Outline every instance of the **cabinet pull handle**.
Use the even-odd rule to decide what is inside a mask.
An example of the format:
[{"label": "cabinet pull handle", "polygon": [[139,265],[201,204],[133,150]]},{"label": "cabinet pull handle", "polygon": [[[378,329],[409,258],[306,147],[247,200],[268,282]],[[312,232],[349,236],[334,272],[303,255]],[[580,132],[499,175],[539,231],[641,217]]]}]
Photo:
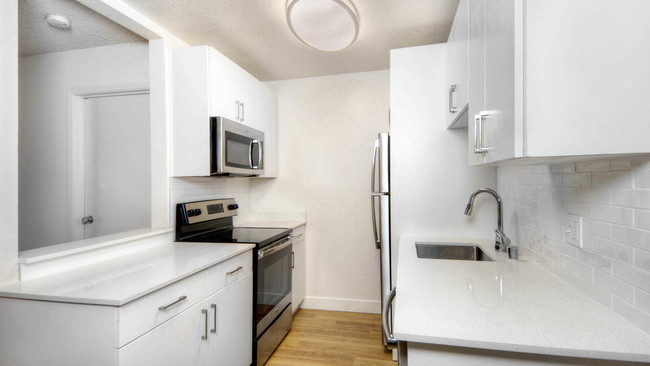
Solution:
[{"label": "cabinet pull handle", "polygon": [[230,276],[231,275],[232,275],[237,272],[243,269],[243,266],[238,266],[237,268],[231,271],[226,273],[226,275]]},{"label": "cabinet pull handle", "polygon": [[475,125],[475,136],[474,153],[479,154],[487,153],[490,149],[490,148],[483,146],[483,138],[484,134],[483,127],[483,123],[488,114],[487,112],[482,111],[478,113],[480,114],[475,115],[474,119]]},{"label": "cabinet pull handle", "polygon": [[204,335],[200,338],[203,340],[207,340],[208,338],[208,310],[204,309],[201,310],[201,311],[205,316],[205,326]]},{"label": "cabinet pull handle", "polygon": [[449,112],[451,113],[455,113],[457,112],[457,108],[454,106],[453,101],[453,94],[456,92],[457,86],[458,85],[454,84],[450,86],[449,91],[449,101],[448,99],[449,107]]},{"label": "cabinet pull handle", "polygon": [[164,311],[173,306],[181,302],[182,301],[187,299],[187,296],[183,295],[184,296],[181,296],[176,300],[170,304],[163,306],[158,307],[159,311]]},{"label": "cabinet pull handle", "polygon": [[295,267],[295,252],[292,251],[292,269],[296,268]]},{"label": "cabinet pull handle", "polygon": [[212,308],[214,312],[213,325],[213,329],[209,332],[213,333],[216,333],[217,327],[217,305],[215,304],[211,304],[211,310]]},{"label": "cabinet pull handle", "polygon": [[243,122],[245,119],[245,107],[243,102],[241,103],[240,103],[242,111],[241,114],[241,121]]},{"label": "cabinet pull handle", "polygon": [[239,121],[240,119],[240,102],[238,101],[236,101],[237,110],[237,114],[236,121]]}]

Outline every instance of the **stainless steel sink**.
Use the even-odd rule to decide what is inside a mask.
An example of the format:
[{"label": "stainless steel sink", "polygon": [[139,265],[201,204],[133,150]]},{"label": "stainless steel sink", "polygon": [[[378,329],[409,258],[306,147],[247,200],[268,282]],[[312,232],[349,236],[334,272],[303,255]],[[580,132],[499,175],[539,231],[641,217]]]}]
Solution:
[{"label": "stainless steel sink", "polygon": [[473,243],[452,243],[430,242],[416,242],[415,244],[418,258],[439,259],[455,260],[478,261],[493,261],[493,259],[489,256],[477,245]]}]

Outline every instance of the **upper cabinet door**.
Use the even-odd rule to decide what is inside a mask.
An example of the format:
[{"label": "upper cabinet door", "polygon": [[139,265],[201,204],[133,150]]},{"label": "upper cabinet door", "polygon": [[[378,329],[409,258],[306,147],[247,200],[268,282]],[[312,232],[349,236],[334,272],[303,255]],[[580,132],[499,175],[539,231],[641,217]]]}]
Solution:
[{"label": "upper cabinet door", "polygon": [[475,151],[479,147],[481,134],[479,117],[480,113],[486,109],[485,98],[485,14],[486,0],[470,0],[469,5],[468,52],[468,96],[469,100],[468,117],[468,159],[470,165],[478,165],[484,163],[486,154]]},{"label": "upper cabinet door", "polygon": [[492,162],[515,158],[515,122],[514,118],[515,108],[515,12],[513,0],[489,0],[484,2],[485,20],[485,104],[483,116],[479,116],[480,127],[483,131],[481,144],[486,150],[486,162]]},{"label": "upper cabinet door", "polygon": [[239,122],[254,128],[259,129],[258,116],[258,80],[243,69],[239,69],[237,98],[240,100],[240,109]]},{"label": "upper cabinet door", "polygon": [[258,124],[257,128],[265,133],[265,137],[263,149],[264,159],[264,175],[258,178],[273,178],[277,177],[277,157],[278,153],[277,136],[277,99],[275,91],[258,81],[258,113],[257,120]]},{"label": "upper cabinet door", "polygon": [[447,109],[447,123],[450,128],[458,128],[467,127],[468,87],[468,41],[469,13],[468,8],[469,4],[469,0],[461,0],[459,4],[451,31],[447,42],[446,57],[446,69],[448,94]]},{"label": "upper cabinet door", "polygon": [[223,117],[240,123],[241,109],[240,77],[243,72],[236,64],[214,49],[209,48],[210,60],[210,115]]}]

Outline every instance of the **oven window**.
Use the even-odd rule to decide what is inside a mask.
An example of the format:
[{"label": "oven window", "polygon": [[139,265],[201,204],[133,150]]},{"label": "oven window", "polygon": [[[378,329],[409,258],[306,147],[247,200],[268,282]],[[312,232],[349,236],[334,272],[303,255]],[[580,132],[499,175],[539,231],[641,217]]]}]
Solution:
[{"label": "oven window", "polygon": [[225,165],[239,168],[250,169],[251,146],[250,148],[252,139],[231,132],[225,131]]},{"label": "oven window", "polygon": [[292,246],[290,245],[270,255],[258,259],[257,298],[256,319],[258,323],[268,314],[286,297],[290,295],[291,291],[292,270],[291,266]]}]

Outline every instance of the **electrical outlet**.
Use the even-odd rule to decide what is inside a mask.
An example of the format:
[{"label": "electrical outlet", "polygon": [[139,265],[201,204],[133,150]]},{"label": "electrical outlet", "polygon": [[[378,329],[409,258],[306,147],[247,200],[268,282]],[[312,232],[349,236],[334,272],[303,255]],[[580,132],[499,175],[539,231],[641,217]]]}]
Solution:
[{"label": "electrical outlet", "polygon": [[568,214],[566,224],[565,238],[568,243],[579,248],[583,248],[583,218],[579,216]]}]

